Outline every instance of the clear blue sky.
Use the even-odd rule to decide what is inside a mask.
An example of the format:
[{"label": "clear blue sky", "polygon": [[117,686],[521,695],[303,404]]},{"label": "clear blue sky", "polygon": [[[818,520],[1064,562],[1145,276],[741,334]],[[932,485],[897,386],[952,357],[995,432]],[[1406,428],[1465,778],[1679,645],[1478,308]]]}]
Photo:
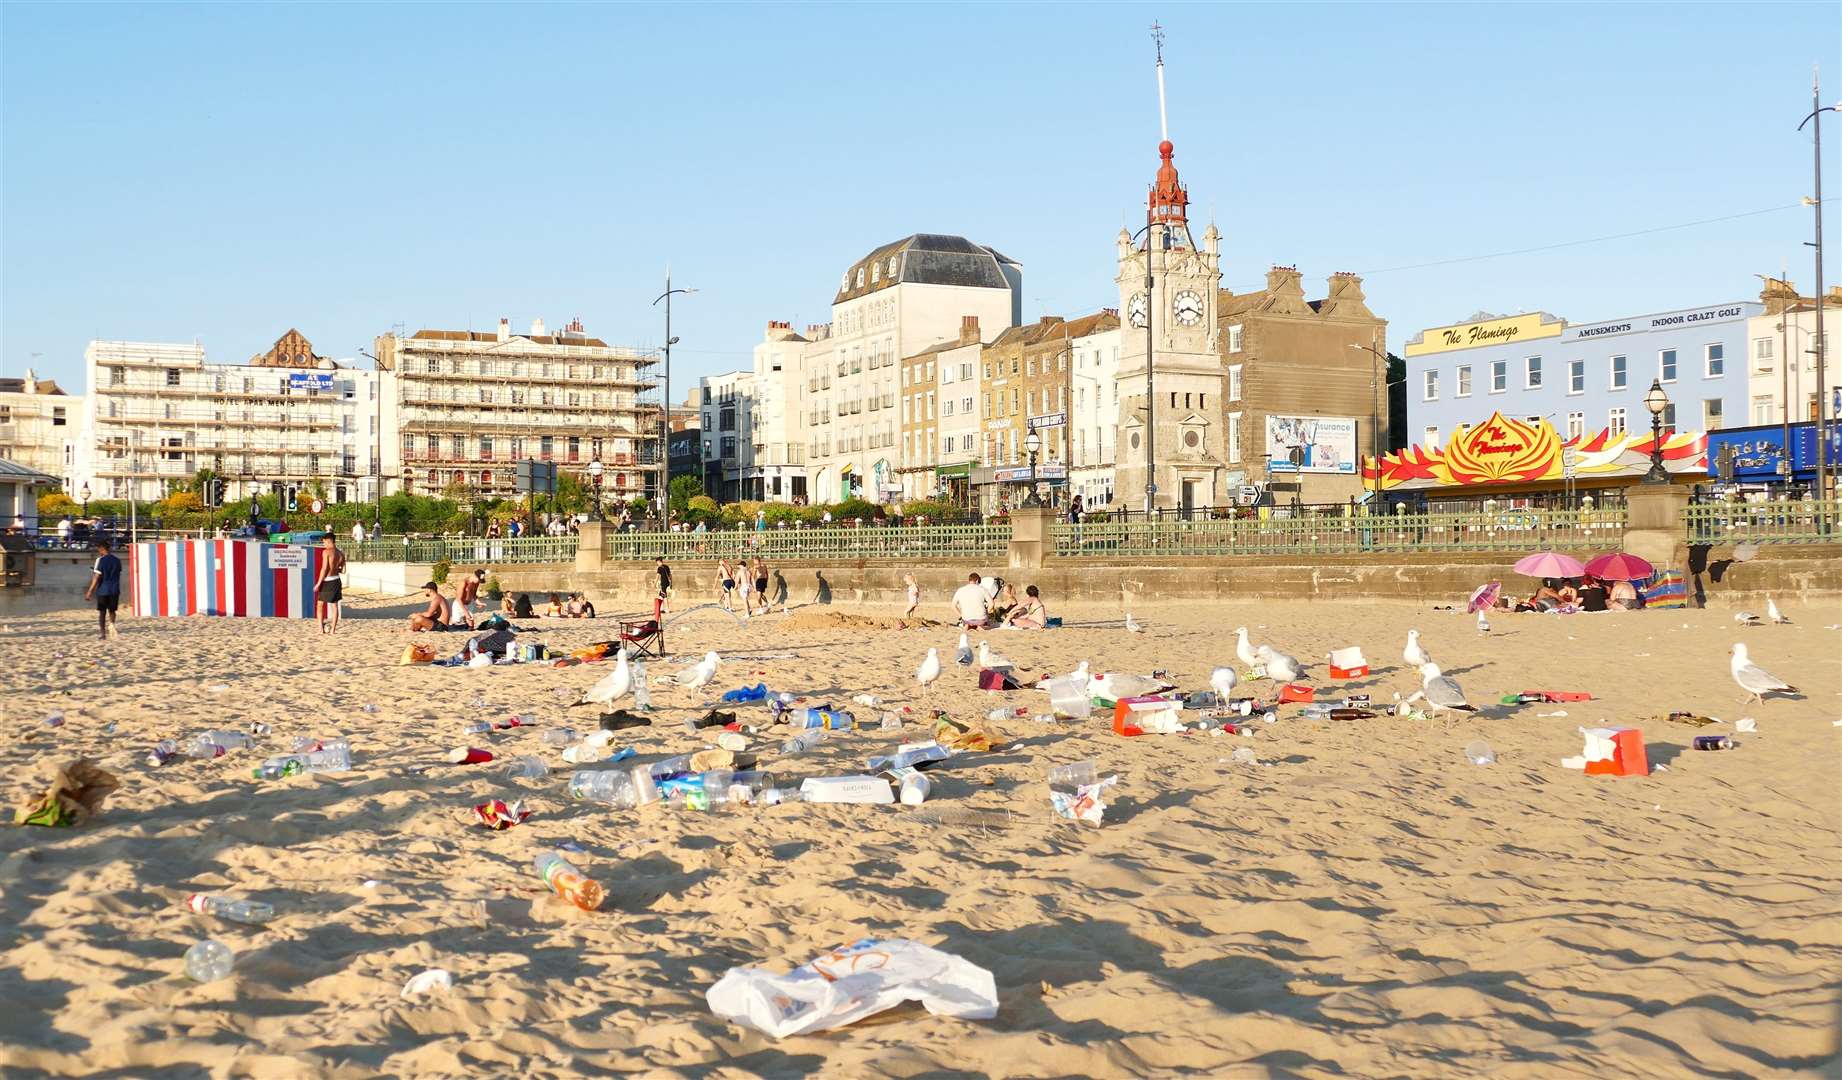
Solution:
[{"label": "clear blue sky", "polygon": [[[767,320],[824,321],[841,271],[875,245],[916,231],[961,232],[1024,263],[1026,317],[1114,305],[1114,233],[1141,215],[1158,135],[1148,23],[1165,24],[1172,137],[1196,217],[1220,224],[1228,287],[1253,288],[1271,263],[1298,264],[1316,293],[1333,270],[1367,272],[1792,205],[1810,190],[1809,88],[1813,64],[1827,72],[1826,101],[1842,101],[1842,4],[1109,6],[101,5],[7,3],[0,18],[0,374],[32,364],[79,390],[89,338],[203,342],[213,359],[240,362],[295,325],[326,355],[348,358],[394,324],[453,328],[574,317],[611,342],[651,345],[663,334],[652,300],[669,261],[678,282],[701,290],[677,306],[676,398],[690,377],[744,365]],[[1478,310],[1547,310],[1581,321],[1756,295],[1755,274],[1788,265],[1800,286],[1811,283],[1808,210],[1790,210],[1640,238],[1368,276],[1370,306],[1390,321],[1389,344]],[[1829,114],[1828,193],[1842,197],[1842,116]],[[1831,234],[1842,238],[1842,200],[1830,203]],[[1842,281],[1842,242],[1827,277]]]}]

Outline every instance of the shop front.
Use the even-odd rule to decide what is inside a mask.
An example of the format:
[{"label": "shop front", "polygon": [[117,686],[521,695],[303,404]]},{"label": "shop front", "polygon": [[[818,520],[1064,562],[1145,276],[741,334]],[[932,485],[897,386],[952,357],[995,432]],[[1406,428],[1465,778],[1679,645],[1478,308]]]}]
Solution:
[{"label": "shop front", "polygon": [[976,494],[980,513],[987,517],[1006,512],[1022,504],[1028,497],[1033,481],[1044,505],[1061,506],[1068,484],[1068,470],[1065,464],[1058,462],[1038,463],[1034,470],[1029,465],[977,468],[971,470],[970,483]]},{"label": "shop front", "polygon": [[[1380,488],[1385,501],[1440,512],[1484,511],[1487,502],[1503,508],[1528,506],[1566,508],[1623,504],[1626,488],[1641,481],[1651,468],[1653,440],[1649,433],[1614,432],[1608,429],[1566,440],[1545,419],[1517,420],[1494,414],[1482,424],[1458,426],[1443,445],[1415,446],[1382,456],[1378,470],[1374,457],[1363,458],[1364,485]],[[1664,432],[1660,449],[1663,466],[1673,483],[1698,484],[1707,479],[1709,442],[1707,434]]]}]

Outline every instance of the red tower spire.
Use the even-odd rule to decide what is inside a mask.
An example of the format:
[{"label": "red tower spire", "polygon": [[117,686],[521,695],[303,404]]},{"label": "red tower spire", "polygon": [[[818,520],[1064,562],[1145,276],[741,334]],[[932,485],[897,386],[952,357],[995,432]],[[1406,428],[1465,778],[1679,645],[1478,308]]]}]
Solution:
[{"label": "red tower spire", "polygon": [[1170,225],[1187,225],[1187,189],[1180,182],[1177,170],[1172,161],[1174,150],[1173,144],[1167,139],[1160,142],[1159,151],[1162,161],[1149,195],[1149,205],[1151,220]]}]

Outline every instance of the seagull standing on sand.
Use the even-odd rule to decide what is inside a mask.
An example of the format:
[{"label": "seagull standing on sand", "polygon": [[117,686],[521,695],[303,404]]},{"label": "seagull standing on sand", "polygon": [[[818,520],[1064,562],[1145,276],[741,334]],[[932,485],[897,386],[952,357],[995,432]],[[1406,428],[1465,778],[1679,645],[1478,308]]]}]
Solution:
[{"label": "seagull standing on sand", "polygon": [[1304,666],[1295,658],[1262,645],[1261,652],[1268,675],[1277,681],[1290,683],[1309,679]]},{"label": "seagull standing on sand", "polygon": [[956,663],[963,666],[970,665],[973,661],[973,654],[967,634],[963,630],[959,637],[956,653]]},{"label": "seagull standing on sand", "polygon": [[1462,689],[1455,679],[1444,675],[1436,663],[1429,661],[1420,667],[1423,678],[1423,685],[1419,695],[1436,711],[1443,710],[1477,712],[1476,708],[1468,704]]},{"label": "seagull standing on sand", "polygon": [[1210,684],[1217,696],[1219,704],[1225,706],[1229,704],[1231,694],[1238,681],[1237,673],[1232,666],[1220,666],[1212,670],[1210,677]]},{"label": "seagull standing on sand", "polygon": [[941,675],[941,664],[938,656],[937,649],[930,647],[926,656],[917,668],[916,678],[921,687],[924,695],[929,688]]},{"label": "seagull standing on sand", "polygon": [[1260,657],[1249,642],[1246,626],[1236,628],[1235,632],[1237,636],[1236,655],[1243,665],[1250,669],[1257,667],[1260,663]]},{"label": "seagull standing on sand", "polygon": [[1733,679],[1747,694],[1749,699],[1763,705],[1763,695],[1770,693],[1798,693],[1797,689],[1750,661],[1747,646],[1742,643],[1735,643],[1732,649],[1730,668]]},{"label": "seagull standing on sand", "polygon": [[571,703],[571,707],[585,704],[610,705],[631,692],[633,683],[627,653],[622,650],[612,671],[583,692],[576,702]]},{"label": "seagull standing on sand", "polygon": [[1132,633],[1143,633],[1144,631],[1142,626],[1136,622],[1132,614],[1128,611],[1125,616],[1124,625],[1127,632]]},{"label": "seagull standing on sand", "polygon": [[703,687],[713,680],[720,662],[718,654],[714,651],[708,651],[701,661],[679,679],[679,685],[693,689]]},{"label": "seagull standing on sand", "polygon": [[1409,629],[1406,643],[1403,653],[1403,658],[1408,666],[1418,669],[1431,662],[1430,656],[1420,644],[1418,629]]},{"label": "seagull standing on sand", "polygon": [[1761,620],[1757,615],[1749,611],[1742,610],[1735,612],[1733,619],[1737,624],[1744,625],[1761,625]]},{"label": "seagull standing on sand", "polygon": [[978,646],[978,661],[982,669],[1010,671],[1014,666],[1012,662],[1001,654],[991,651],[988,646],[987,642],[982,640]]},{"label": "seagull standing on sand", "polygon": [[1773,599],[1768,596],[1766,606],[1768,619],[1775,624],[1790,624],[1791,620],[1781,612]]}]

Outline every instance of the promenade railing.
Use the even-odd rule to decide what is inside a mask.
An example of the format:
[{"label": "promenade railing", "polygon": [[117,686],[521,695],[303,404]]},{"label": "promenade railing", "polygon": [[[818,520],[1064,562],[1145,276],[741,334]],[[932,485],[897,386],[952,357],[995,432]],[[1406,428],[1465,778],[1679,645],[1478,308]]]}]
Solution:
[{"label": "promenade railing", "polygon": [[1175,557],[1229,555],[1319,555],[1447,551],[1493,551],[1523,553],[1547,549],[1578,551],[1611,551],[1620,547],[1627,517],[1623,507],[1588,510],[1523,509],[1482,513],[1440,514],[1335,515],[1289,517],[1076,523],[1059,522],[1052,528],[1058,557]]},{"label": "promenade railing", "polygon": [[1720,502],[1689,505],[1683,510],[1683,519],[1687,542],[1692,545],[1740,543],[1842,543],[1838,528],[1842,510],[1842,500],[1782,500],[1762,503]]},{"label": "promenade railing", "polygon": [[955,524],[891,527],[730,530],[703,532],[616,532],[606,537],[605,557],[611,560],[650,560],[662,554],[669,562],[694,559],[751,558],[758,556],[768,560],[844,561],[875,559],[914,561],[957,559],[1006,560],[1012,532],[1008,524]]},{"label": "promenade railing", "polygon": [[572,563],[576,556],[578,536],[567,535],[558,537],[542,536],[507,538],[485,538],[467,537],[433,538],[383,537],[358,543],[347,541],[341,544],[349,560],[355,562],[380,562],[476,564],[484,565],[505,564]]}]

